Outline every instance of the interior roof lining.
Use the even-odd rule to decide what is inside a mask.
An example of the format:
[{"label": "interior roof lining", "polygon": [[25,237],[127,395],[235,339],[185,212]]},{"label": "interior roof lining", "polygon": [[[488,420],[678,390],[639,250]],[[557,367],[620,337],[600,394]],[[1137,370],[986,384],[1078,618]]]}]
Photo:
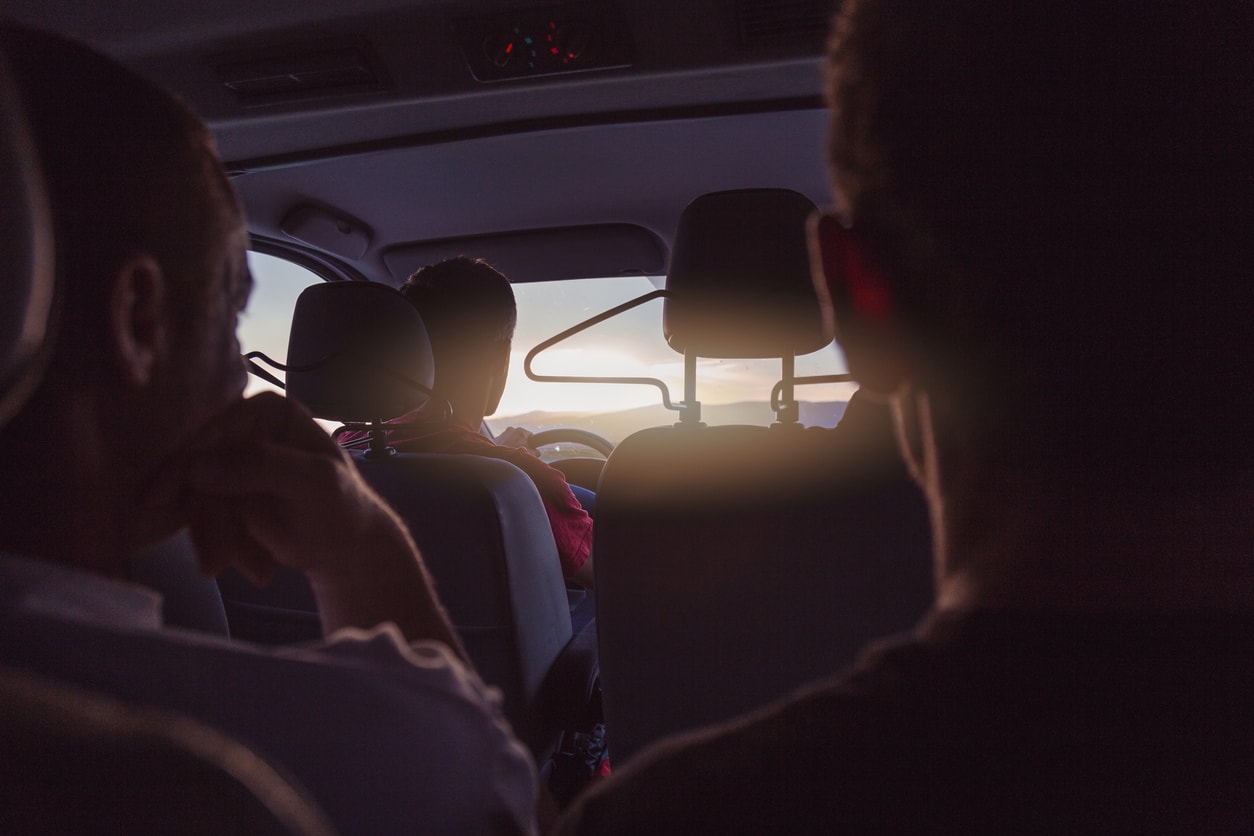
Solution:
[{"label": "interior roof lining", "polygon": [[733,116],[825,109],[822,96],[812,95],[690,106],[624,110],[512,121],[412,134],[242,160],[228,161],[223,164],[231,175],[279,169],[379,152],[534,132],[682,120],[710,117]]}]

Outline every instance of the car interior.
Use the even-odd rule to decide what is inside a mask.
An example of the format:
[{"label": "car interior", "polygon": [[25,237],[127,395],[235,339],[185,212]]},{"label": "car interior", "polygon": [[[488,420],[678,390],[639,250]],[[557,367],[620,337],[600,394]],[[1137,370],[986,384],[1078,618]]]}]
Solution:
[{"label": "car interior", "polygon": [[[831,202],[823,151],[828,118],[821,95],[821,58],[834,1],[828,0],[370,0],[289,4],[16,0],[5,4],[4,16],[78,37],[178,93],[207,120],[246,213],[253,252],[306,270],[311,285],[279,314],[282,352],[251,361],[329,424],[374,428],[372,444],[350,451],[362,472],[408,524],[478,673],[504,693],[504,711],[561,803],[608,761],[616,765],[662,735],[724,719],[842,668],[868,640],[910,627],[931,601],[927,511],[896,457],[885,405],[842,396],[846,428],[803,427],[807,386],[833,382],[798,373],[799,357],[820,354],[841,369],[810,284],[804,225],[812,210]],[[557,396],[599,380],[660,395],[667,417],[620,439],[590,426],[534,426],[533,444],[589,442],[601,452],[557,460],[571,482],[596,491],[595,592],[566,586],[538,494],[528,478],[507,462],[463,456],[388,453],[378,425],[427,401],[433,375],[422,320],[395,290],[414,269],[458,254],[488,260],[519,288],[643,276],[659,294],[653,336],[671,346],[684,388],[595,369],[527,368]],[[215,585],[197,577],[191,543],[184,537],[136,559],[134,575],[164,592],[168,622],[256,642],[298,644],[321,635],[312,596],[300,575],[284,573],[263,590],[228,572]],[[770,360],[761,426],[725,425],[698,398],[700,379],[744,357]],[[515,346],[540,357],[577,330],[594,346],[605,310],[576,306],[553,321],[552,341]]]}]

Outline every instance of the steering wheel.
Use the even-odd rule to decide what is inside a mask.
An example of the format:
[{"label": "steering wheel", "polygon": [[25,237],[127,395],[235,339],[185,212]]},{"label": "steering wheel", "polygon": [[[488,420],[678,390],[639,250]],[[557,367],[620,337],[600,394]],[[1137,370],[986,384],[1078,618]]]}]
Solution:
[{"label": "steering wheel", "polygon": [[615,445],[607,439],[593,432],[576,428],[555,428],[534,433],[528,446],[534,450],[539,447],[562,442],[576,443],[590,448],[607,458],[613,450]]}]

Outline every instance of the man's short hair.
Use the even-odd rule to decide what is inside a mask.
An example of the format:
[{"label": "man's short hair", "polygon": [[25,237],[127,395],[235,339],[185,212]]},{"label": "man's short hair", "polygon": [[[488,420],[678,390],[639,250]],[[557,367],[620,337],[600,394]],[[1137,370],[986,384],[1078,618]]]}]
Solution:
[{"label": "man's short hair", "polygon": [[512,339],[516,325],[517,313],[515,298],[508,279],[484,260],[459,256],[421,268],[409,277],[401,288],[401,292],[417,309],[427,327],[437,368],[448,368],[460,360],[478,358],[481,350]]},{"label": "man's short hair", "polygon": [[828,95],[832,109],[831,158],[840,210],[904,288],[901,314],[932,352],[930,375],[964,397],[999,404],[1051,438],[1088,433],[1090,450],[1140,457],[1178,441],[1194,455],[1227,457],[1237,447],[1221,437],[1244,435],[1233,419],[1248,412],[1251,387],[1240,382],[1248,353],[1248,312],[1254,309],[1254,237],[1249,234],[1254,183],[1254,11],[1242,0],[1195,4],[1180,2],[1002,3],[983,0],[848,0],[838,17],[830,49]]},{"label": "man's short hair", "polygon": [[[174,96],[124,67],[78,43],[57,35],[10,24],[0,24],[0,45],[27,104],[27,113],[42,160],[56,234],[57,272],[65,290],[61,326],[76,339],[59,341],[62,371],[92,370],[92,355],[103,345],[110,276],[133,254],[143,251],[155,257],[176,291],[166,299],[176,328],[199,314],[214,283],[205,281],[204,259],[222,238],[224,222],[239,217],[238,205],[218,163],[212,138],[204,122]],[[187,200],[172,202],[171,195],[184,195]],[[125,132],[112,127],[127,124]]]}]

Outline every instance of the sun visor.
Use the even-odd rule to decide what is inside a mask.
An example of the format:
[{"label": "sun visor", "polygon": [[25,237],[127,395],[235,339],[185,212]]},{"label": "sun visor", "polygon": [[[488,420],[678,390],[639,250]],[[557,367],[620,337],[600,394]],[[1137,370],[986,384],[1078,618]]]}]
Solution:
[{"label": "sun visor", "polygon": [[293,239],[348,260],[358,260],[365,254],[371,242],[372,234],[368,226],[359,220],[312,205],[302,205],[294,208],[284,217],[281,227],[283,233]]},{"label": "sun visor", "polygon": [[383,253],[384,261],[397,284],[422,267],[457,256],[485,259],[514,283],[603,277],[617,275],[662,276],[666,265],[666,246],[656,234],[642,227],[628,224],[606,224],[524,231],[414,243],[390,248]]}]

